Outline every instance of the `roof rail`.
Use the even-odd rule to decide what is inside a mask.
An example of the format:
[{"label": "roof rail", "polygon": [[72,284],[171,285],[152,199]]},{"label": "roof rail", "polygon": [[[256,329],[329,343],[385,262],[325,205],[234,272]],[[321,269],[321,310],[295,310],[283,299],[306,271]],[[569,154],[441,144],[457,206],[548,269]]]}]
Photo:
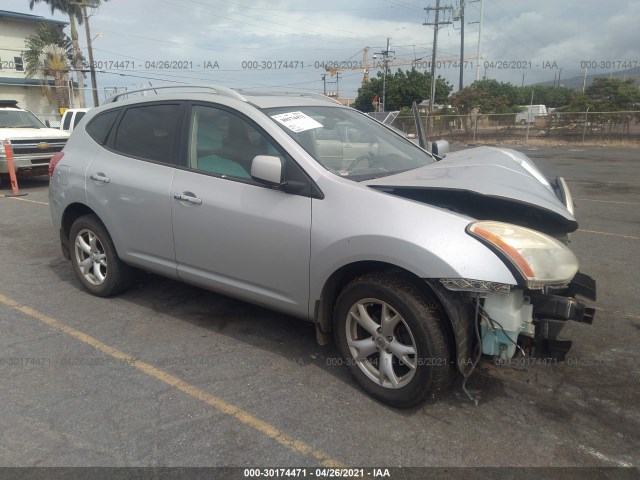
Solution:
[{"label": "roof rail", "polygon": [[341,104],[338,100],[332,97],[330,97],[326,95],[317,93],[304,93],[299,95],[308,96],[321,100],[323,100],[339,104]]},{"label": "roof rail", "polygon": [[112,96],[105,100],[105,104],[117,102],[116,101],[121,97],[126,95],[149,91],[156,91],[162,89],[176,89],[180,88],[185,89],[205,89],[210,90],[214,93],[224,96],[233,98],[247,102],[246,98],[236,91],[227,87],[204,84],[186,84],[184,85],[167,85],[147,87],[145,88],[122,92]]},{"label": "roof rail", "polygon": [[239,89],[238,92],[240,93],[244,93],[248,96],[261,95],[267,95],[276,96],[281,95],[298,96],[314,98],[318,100],[322,100],[327,102],[340,104],[340,102],[334,98],[323,94],[307,92],[293,91],[267,91],[269,92],[247,90]]}]

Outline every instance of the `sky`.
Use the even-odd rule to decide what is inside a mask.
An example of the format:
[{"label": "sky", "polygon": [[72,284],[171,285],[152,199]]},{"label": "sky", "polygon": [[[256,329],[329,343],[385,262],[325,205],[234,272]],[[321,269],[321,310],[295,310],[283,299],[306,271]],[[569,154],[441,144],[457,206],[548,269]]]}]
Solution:
[{"label": "sky", "polygon": [[[424,9],[435,6],[436,0],[325,0],[318,2],[291,0],[110,0],[91,13],[90,22],[101,99],[114,88],[133,88],[150,83],[155,86],[166,83],[210,83],[250,90],[280,90],[322,93],[325,86],[321,76],[325,74],[327,92],[338,92],[342,98],[355,98],[363,77],[363,50],[369,46],[370,77],[381,71],[381,55],[390,37],[391,70],[409,69],[416,60],[418,69],[429,68],[433,43],[433,28],[422,24],[434,22],[435,12]],[[465,53],[464,86],[484,77],[521,85],[566,78],[584,74],[602,74],[640,66],[640,45],[638,33],[640,22],[640,2],[636,0],[525,0],[483,0],[480,62],[477,58],[481,1],[465,1]],[[443,10],[439,19],[453,22],[440,26],[437,47],[437,73],[449,81],[454,91],[458,91],[461,22],[457,17],[461,0],[441,0],[441,6],[452,6],[452,10]],[[30,11],[27,0],[2,0],[0,9],[66,20],[62,14],[51,15],[49,7],[41,3]],[[329,61],[349,68],[339,72],[339,81],[326,70]],[[86,37],[82,27],[79,40],[85,53]]]}]

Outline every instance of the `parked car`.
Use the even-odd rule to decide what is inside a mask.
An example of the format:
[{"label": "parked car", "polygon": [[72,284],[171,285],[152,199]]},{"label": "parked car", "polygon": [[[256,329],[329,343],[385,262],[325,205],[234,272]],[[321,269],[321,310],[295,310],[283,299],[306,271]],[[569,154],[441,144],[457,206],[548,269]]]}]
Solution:
[{"label": "parked car", "polygon": [[[315,323],[318,341],[325,345],[333,336],[348,368],[363,388],[377,399],[397,407],[414,406],[447,386],[456,373],[469,378],[482,353],[506,360],[520,355],[562,358],[570,343],[556,338],[566,321],[591,322],[594,310],[575,298],[577,294],[595,300],[595,281],[578,271],[578,260],[563,241],[577,227],[570,192],[562,177],[550,183],[524,154],[508,149],[484,147],[451,153],[445,158],[433,155],[370,117],[321,95],[252,93],[220,87],[199,87],[159,90],[163,94],[123,100],[118,96],[91,111],[50,165],[50,206],[54,226],[59,231],[62,249],[83,286],[93,295],[112,296],[130,287],[134,268],[152,272],[277,310]],[[354,159],[346,146],[357,138],[358,157]],[[331,148],[330,162],[322,156]]]},{"label": "parked car", "polygon": [[65,111],[62,117],[60,124],[60,129],[65,131],[72,132],[89,109],[87,108],[72,108]]},{"label": "parked car", "polygon": [[17,102],[12,100],[1,100],[0,105],[0,179],[7,180],[9,170],[4,143],[6,139],[12,148],[14,169],[17,175],[27,176],[32,175],[46,175],[49,167],[49,162],[54,154],[62,150],[69,136],[69,133],[47,127],[31,112],[18,107]]}]

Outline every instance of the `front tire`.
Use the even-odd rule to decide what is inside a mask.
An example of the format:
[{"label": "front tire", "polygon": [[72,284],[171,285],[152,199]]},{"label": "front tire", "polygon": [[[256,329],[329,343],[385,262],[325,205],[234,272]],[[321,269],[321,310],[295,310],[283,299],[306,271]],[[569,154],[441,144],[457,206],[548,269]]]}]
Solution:
[{"label": "front tire", "polygon": [[75,273],[86,289],[94,295],[102,297],[112,296],[125,290],[130,286],[133,276],[133,269],[121,261],[118,256],[114,245],[105,227],[95,214],[79,217],[72,225],[69,236],[71,259]]},{"label": "front tire", "polygon": [[357,278],[347,285],[338,298],[334,314],[334,333],[338,347],[351,372],[362,387],[375,398],[396,408],[408,408],[425,402],[429,397],[445,388],[449,383],[453,372],[450,349],[444,322],[435,303],[425,295],[408,275],[400,273],[368,274]]}]

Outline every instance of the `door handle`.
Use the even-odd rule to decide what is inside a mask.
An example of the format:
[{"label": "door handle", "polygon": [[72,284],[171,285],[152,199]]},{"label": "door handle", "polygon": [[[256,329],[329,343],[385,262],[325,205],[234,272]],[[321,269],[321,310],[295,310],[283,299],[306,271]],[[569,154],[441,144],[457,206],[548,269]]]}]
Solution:
[{"label": "door handle", "polygon": [[185,192],[186,193],[178,194],[174,194],[174,198],[180,201],[183,201],[191,204],[200,205],[202,204],[202,199],[194,196],[192,194]]},{"label": "door handle", "polygon": [[98,174],[94,174],[90,175],[90,178],[95,181],[102,183],[106,183],[105,184],[110,182],[110,178],[106,176],[102,173],[96,173]]}]

